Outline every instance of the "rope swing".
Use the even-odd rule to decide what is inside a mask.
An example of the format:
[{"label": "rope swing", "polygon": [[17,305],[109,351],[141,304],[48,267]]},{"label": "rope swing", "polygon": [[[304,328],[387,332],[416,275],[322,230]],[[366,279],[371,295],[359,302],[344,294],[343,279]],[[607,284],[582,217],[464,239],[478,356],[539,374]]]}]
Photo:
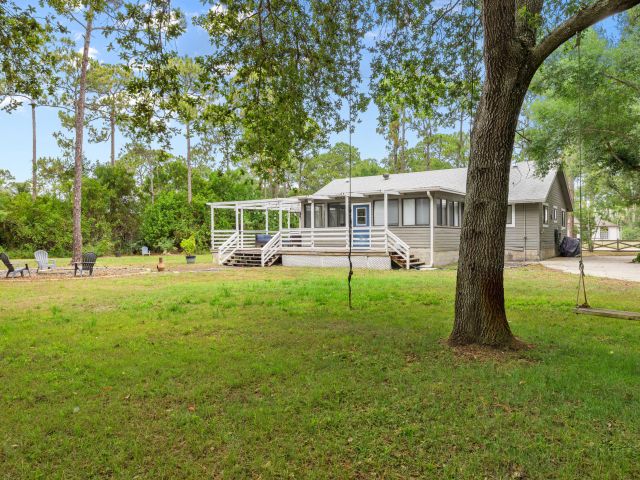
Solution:
[{"label": "rope swing", "polygon": [[582,79],[582,67],[581,50],[580,46],[582,34],[579,32],[576,38],[576,46],[578,58],[578,75],[579,79],[578,90],[578,116],[577,120],[578,130],[577,134],[578,142],[578,168],[580,181],[579,184],[579,204],[580,226],[580,237],[581,243],[579,257],[579,282],[574,313],[631,320],[640,320],[640,313],[609,309],[596,308],[592,308],[589,303],[587,298],[585,268],[583,258],[583,250],[582,245],[584,237],[583,232],[583,225],[584,221],[583,214],[583,146],[582,103],[583,86]]}]

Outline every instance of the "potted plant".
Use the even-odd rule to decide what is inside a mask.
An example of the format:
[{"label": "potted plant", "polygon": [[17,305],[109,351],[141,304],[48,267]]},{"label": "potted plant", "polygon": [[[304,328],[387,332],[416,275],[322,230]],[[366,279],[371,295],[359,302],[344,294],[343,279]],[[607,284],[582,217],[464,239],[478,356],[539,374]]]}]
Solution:
[{"label": "potted plant", "polygon": [[180,246],[185,253],[186,257],[187,264],[194,264],[196,259],[195,253],[196,249],[196,245],[195,236],[191,234],[191,236],[181,241]]}]

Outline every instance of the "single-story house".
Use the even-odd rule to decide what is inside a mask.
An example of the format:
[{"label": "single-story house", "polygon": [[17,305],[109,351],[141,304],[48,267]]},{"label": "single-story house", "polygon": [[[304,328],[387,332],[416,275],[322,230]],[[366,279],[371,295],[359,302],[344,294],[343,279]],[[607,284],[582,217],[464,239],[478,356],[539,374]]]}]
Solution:
[{"label": "single-story house", "polygon": [[[220,263],[230,265],[270,265],[276,262],[291,266],[347,266],[346,252],[351,248],[355,267],[388,269],[397,266],[404,268],[446,265],[457,261],[461,226],[464,214],[467,168],[452,169],[359,177],[333,180],[312,195],[292,198],[211,203],[211,246]],[[542,176],[537,176],[534,167],[526,162],[512,165],[510,176],[508,213],[505,221],[506,237],[505,259],[510,260],[538,260],[558,255],[558,244],[567,233],[567,216],[573,209],[566,178],[561,169],[553,170]],[[236,221],[234,230],[215,230],[215,209],[234,209]],[[264,230],[244,230],[244,210],[264,210],[266,221]],[[278,228],[269,230],[269,211],[278,211]],[[298,226],[291,227],[291,215]],[[347,226],[352,222],[351,234]],[[283,226],[285,213],[287,226]]]}]

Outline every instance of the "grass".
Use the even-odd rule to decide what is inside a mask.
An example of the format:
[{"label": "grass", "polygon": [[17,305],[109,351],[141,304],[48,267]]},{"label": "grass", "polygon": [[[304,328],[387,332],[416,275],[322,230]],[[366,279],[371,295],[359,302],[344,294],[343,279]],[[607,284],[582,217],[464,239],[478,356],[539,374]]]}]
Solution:
[{"label": "grass", "polygon": [[[515,333],[536,347],[523,353],[454,352],[442,343],[451,327],[456,272],[355,272],[353,312],[346,309],[345,271],[275,268],[47,282],[4,281],[0,312],[0,478],[433,478],[624,479],[640,477],[640,386],[640,325],[629,321],[572,315],[577,277],[534,267],[506,271],[507,311]],[[592,304],[631,310],[639,308],[640,284],[588,279]]]}]

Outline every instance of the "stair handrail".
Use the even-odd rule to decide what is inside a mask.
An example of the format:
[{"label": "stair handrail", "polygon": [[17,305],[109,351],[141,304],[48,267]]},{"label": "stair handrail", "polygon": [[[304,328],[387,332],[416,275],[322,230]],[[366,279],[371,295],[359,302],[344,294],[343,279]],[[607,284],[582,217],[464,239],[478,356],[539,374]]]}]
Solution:
[{"label": "stair handrail", "polygon": [[388,248],[404,258],[405,261],[406,269],[410,269],[410,263],[411,255],[410,246],[387,228],[386,232]]},{"label": "stair handrail", "polygon": [[265,267],[268,260],[280,250],[282,245],[281,242],[281,232],[279,231],[261,248],[261,266]]},{"label": "stair handrail", "polygon": [[232,256],[239,247],[240,232],[236,231],[218,248],[218,264],[222,265]]}]

